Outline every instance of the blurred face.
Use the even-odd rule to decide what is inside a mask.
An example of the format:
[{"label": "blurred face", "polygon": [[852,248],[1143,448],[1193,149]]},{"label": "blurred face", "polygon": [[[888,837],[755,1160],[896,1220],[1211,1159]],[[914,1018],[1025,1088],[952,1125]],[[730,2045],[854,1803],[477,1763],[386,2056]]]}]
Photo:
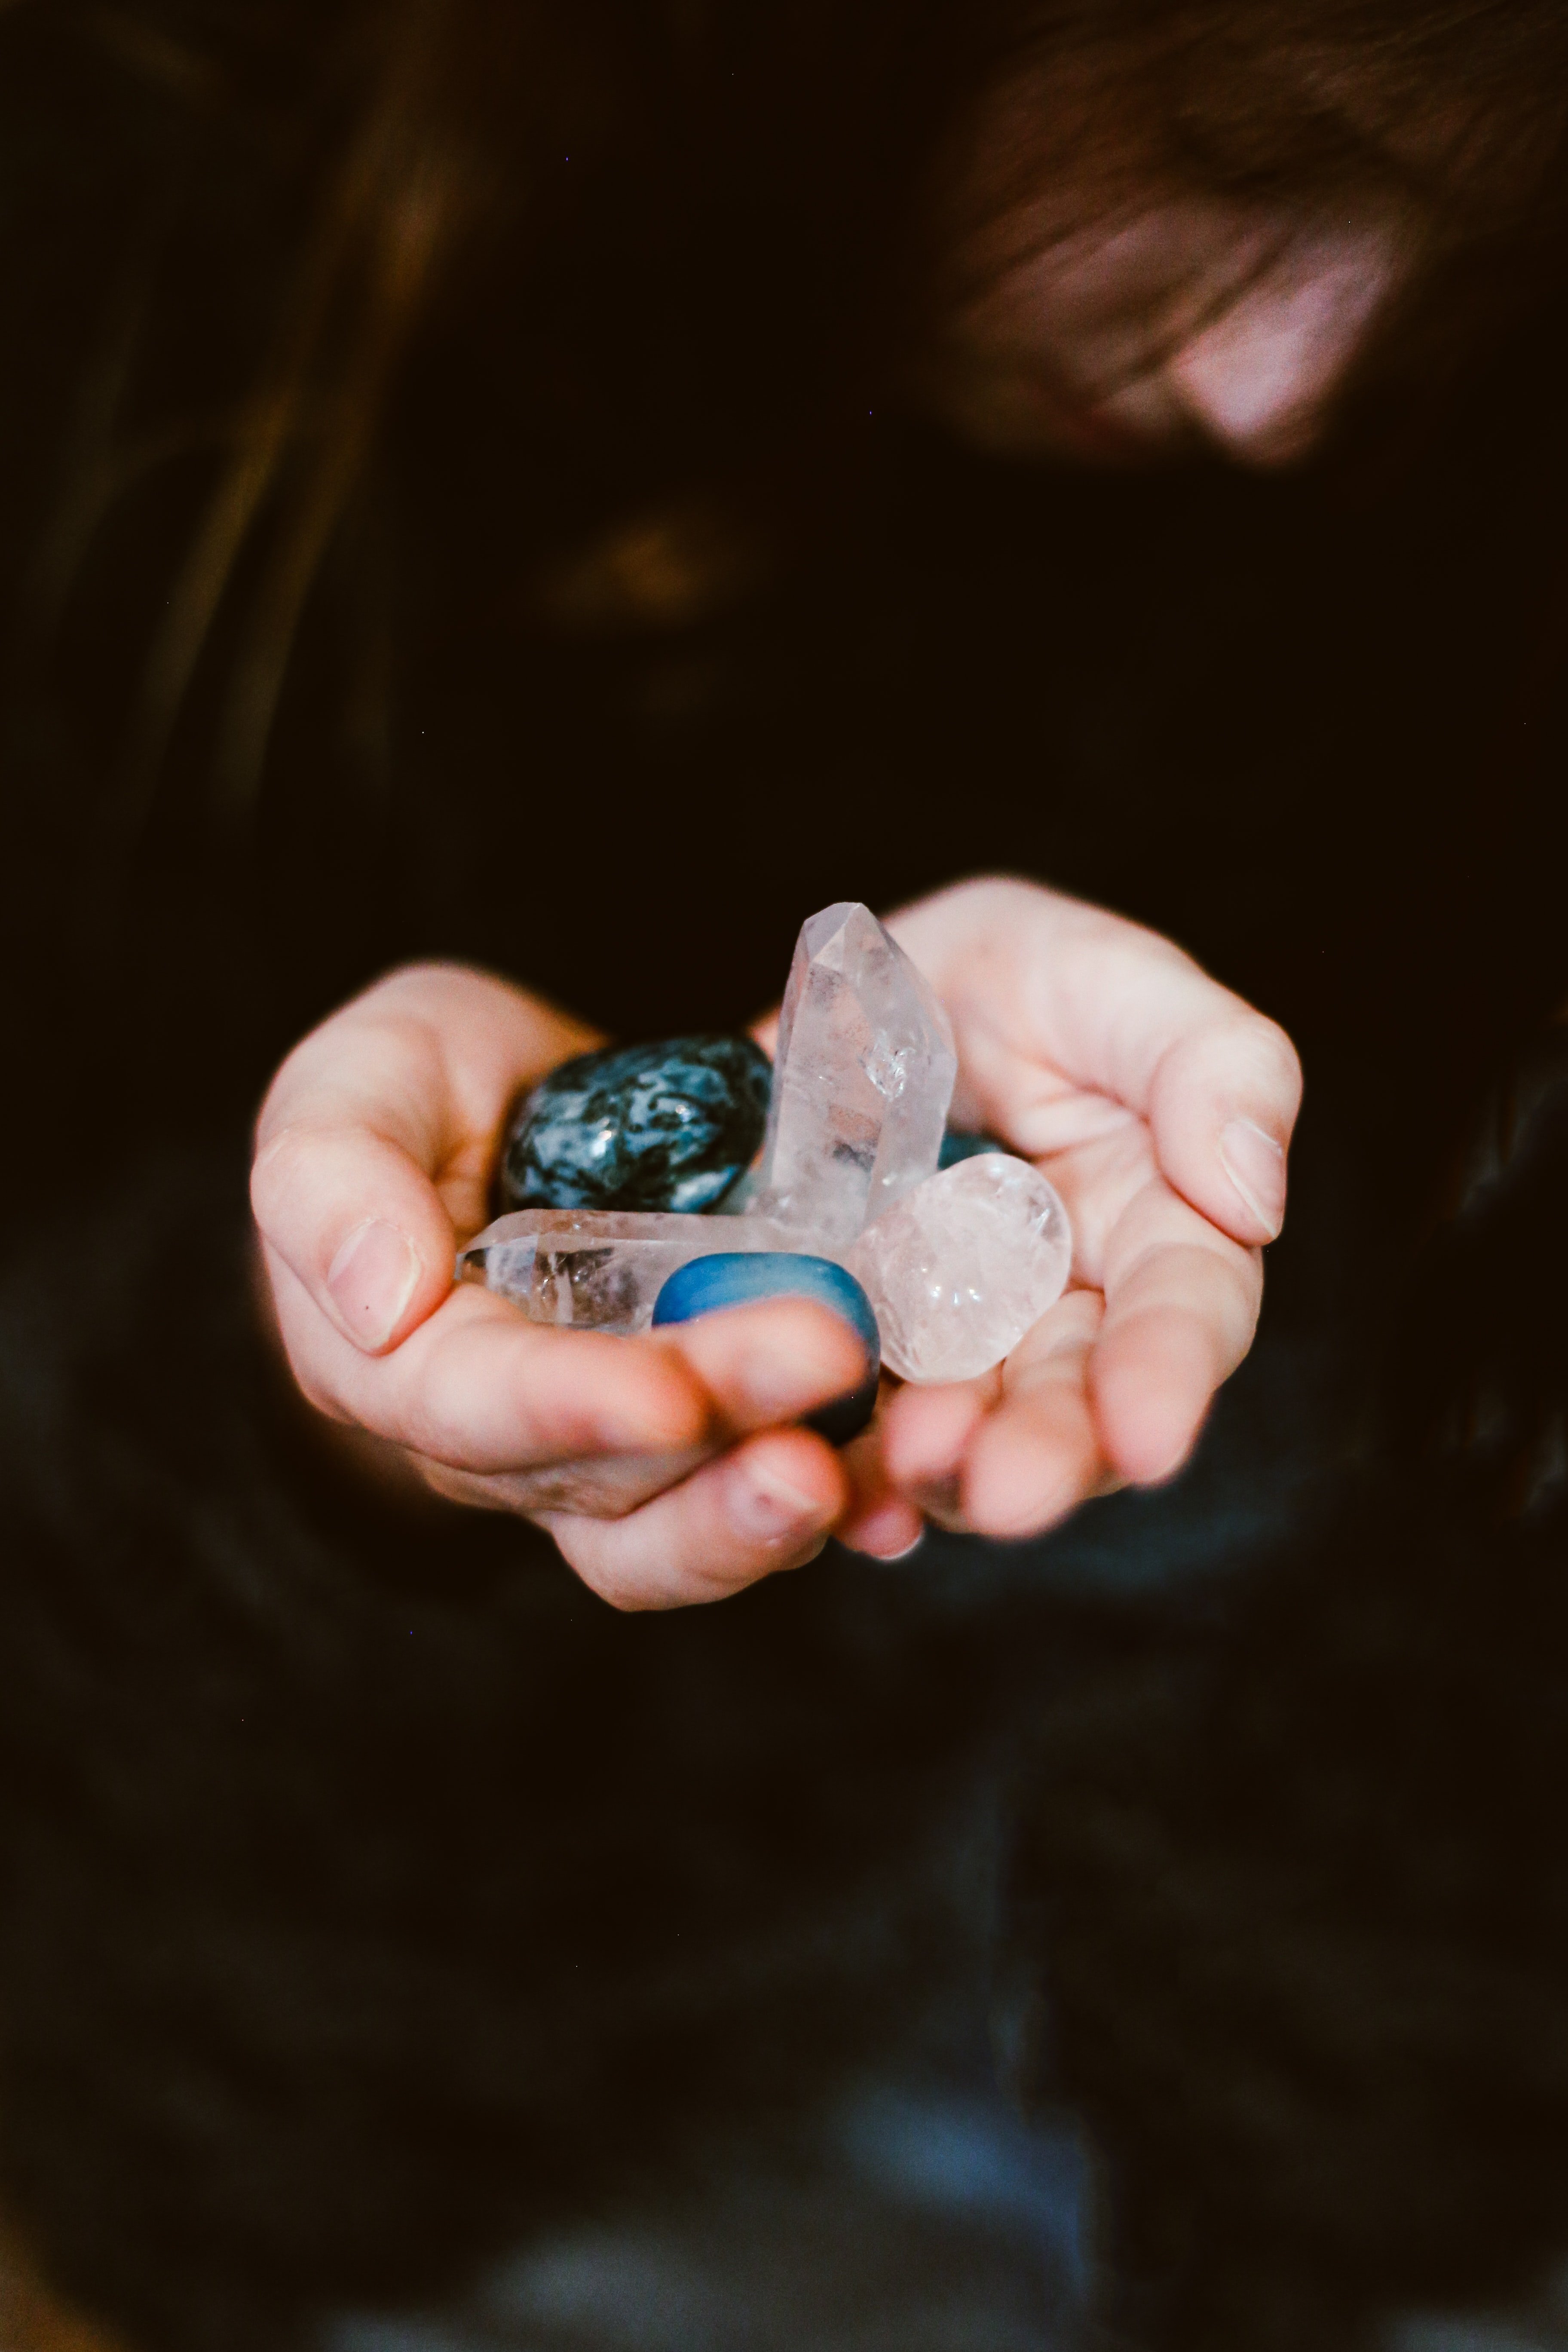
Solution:
[{"label": "blurred face", "polygon": [[1326,429],[1345,379],[1403,275],[1401,224],[1394,218],[1301,216],[1218,199],[1175,196],[1031,244],[1026,214],[1012,224],[1018,253],[1001,257],[981,292],[954,305],[926,382],[943,415],[969,437],[999,450],[1118,463],[1154,459],[1207,446],[1253,467],[1279,466],[1307,454]]}]

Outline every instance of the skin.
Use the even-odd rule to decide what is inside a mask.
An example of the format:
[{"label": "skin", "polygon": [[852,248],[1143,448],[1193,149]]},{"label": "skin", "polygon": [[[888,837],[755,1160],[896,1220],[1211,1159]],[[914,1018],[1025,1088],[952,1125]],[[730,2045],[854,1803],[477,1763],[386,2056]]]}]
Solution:
[{"label": "skin", "polygon": [[1034,885],[1002,879],[962,885],[892,917],[890,926],[949,1007],[960,1058],[955,1119],[987,1129],[1040,1164],[1067,1200],[1078,1243],[1072,1289],[986,1381],[888,1393],[870,1431],[843,1455],[792,1423],[856,1382],[859,1347],[837,1318],[803,1300],[736,1309],[634,1341],[532,1326],[507,1301],[450,1280],[454,1250],[487,1220],[487,1182],[515,1094],[595,1035],[523,991],[460,966],[421,966],[395,972],[322,1024],[279,1069],[258,1119],[252,1195],[277,1331],[302,1393],[397,1475],[458,1501],[521,1513],[546,1528],[585,1583],[619,1608],[710,1601],[815,1556],[830,1532],[882,1557],[909,1549],[929,1517],[989,1535],[1035,1534],[1112,1483],[1159,1484],[1187,1458],[1214,1393],[1250,1345],[1261,1296],[1261,1245],[1279,1233],[1301,1076],[1289,1040],[1156,935]]},{"label": "skin", "polygon": [[[1420,269],[1427,227],[1412,190],[1445,170],[1457,127],[1440,107],[1411,104],[1395,121],[1363,118],[1366,100],[1352,72],[1332,80],[1333,101],[1389,159],[1382,184],[1275,194],[1181,184],[1166,126],[1150,118],[1148,99],[1088,60],[1045,56],[1000,80],[957,131],[934,183],[928,230],[933,319],[920,372],[925,393],[961,436],[1011,455],[1138,464],[1207,450],[1252,467],[1292,463],[1320,442],[1370,336]],[[1321,56],[1308,70],[1315,89],[1324,69]]]},{"label": "skin", "polygon": [[1345,381],[1403,276],[1399,224],[1391,216],[1326,222],[1197,198],[1173,200],[1121,221],[1029,246],[1026,220],[1016,230],[1020,249],[975,299],[955,309],[926,382],[944,416],[967,438],[1010,455],[1048,455],[1107,463],[1159,460],[1205,447],[1252,467],[1275,467],[1304,457],[1326,433]]}]

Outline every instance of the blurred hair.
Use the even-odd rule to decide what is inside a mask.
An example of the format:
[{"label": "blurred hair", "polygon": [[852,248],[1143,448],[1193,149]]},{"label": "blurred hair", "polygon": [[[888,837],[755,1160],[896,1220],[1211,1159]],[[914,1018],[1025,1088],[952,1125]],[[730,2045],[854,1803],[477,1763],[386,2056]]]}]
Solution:
[{"label": "blurred hair", "polygon": [[[492,314],[486,363],[512,366],[518,435],[598,436],[611,477],[650,429],[627,416],[621,379],[647,406],[691,411],[684,468],[721,476],[736,442],[790,433],[897,368],[935,305],[1027,243],[1169,189],[1292,195],[1320,205],[1394,188],[1431,268],[1426,310],[1405,331],[1470,348],[1562,251],[1568,29],[1546,0],[1064,0],[1045,8],[1024,0],[588,0],[566,13],[532,0],[328,0],[240,20],[190,0],[146,0],[121,11],[61,12],[79,61],[85,36],[138,102],[195,124],[175,203],[242,223],[229,250],[203,247],[173,308],[157,282],[182,242],[167,225],[134,261],[100,362],[97,443],[76,467],[25,594],[42,630],[68,602],[87,551],[127,481],[191,448],[191,429],[163,425],[139,459],[121,446],[136,371],[161,377],[176,415],[190,397],[168,379],[213,310],[214,270],[250,278],[224,300],[249,315],[220,413],[195,430],[217,453],[143,649],[119,751],[122,826],[142,821],[206,661],[223,672],[209,699],[211,791],[234,812],[252,803],[301,619],[416,351],[439,358],[458,318]],[[507,362],[504,322],[533,310],[553,320],[549,358],[522,332]],[[43,0],[19,0],[6,30],[13,42],[37,37]],[[222,185],[237,168],[252,184],[236,199]],[[474,364],[459,334],[449,364]]]}]

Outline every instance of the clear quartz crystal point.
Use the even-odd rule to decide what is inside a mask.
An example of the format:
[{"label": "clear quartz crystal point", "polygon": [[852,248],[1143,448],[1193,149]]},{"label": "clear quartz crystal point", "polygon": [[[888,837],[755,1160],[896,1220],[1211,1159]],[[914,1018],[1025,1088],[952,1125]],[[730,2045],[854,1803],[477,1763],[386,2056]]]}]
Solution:
[{"label": "clear quartz crystal point", "polygon": [[759,1210],[842,1245],[937,1167],[957,1066],[951,1030],[942,1007],[921,973],[865,905],[842,901],[810,918],[799,935],[782,1010],[769,1118],[755,1204]]},{"label": "clear quartz crystal point", "polygon": [[668,1276],[693,1257],[728,1251],[809,1251],[812,1236],[765,1218],[542,1208],[505,1214],[473,1238],[458,1257],[458,1279],[480,1283],[521,1306],[531,1321],[630,1336],[649,1328],[655,1300]]},{"label": "clear quartz crystal point", "polygon": [[1068,1281],[1073,1242],[1067,1213],[1053,1186],[1028,1162],[997,1152],[970,1158],[922,1181],[869,1225],[843,1258],[868,1292],[879,1318],[884,1364],[908,1381],[928,1383],[973,1379],[1002,1360],[1060,1295]]}]

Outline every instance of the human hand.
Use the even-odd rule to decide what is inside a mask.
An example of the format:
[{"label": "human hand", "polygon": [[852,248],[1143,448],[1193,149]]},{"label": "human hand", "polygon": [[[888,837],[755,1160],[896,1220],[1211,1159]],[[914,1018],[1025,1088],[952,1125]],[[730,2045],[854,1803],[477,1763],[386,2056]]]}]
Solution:
[{"label": "human hand", "polygon": [[844,1465],[821,1438],[789,1423],[854,1386],[865,1370],[859,1341],[827,1309],[796,1299],[748,1307],[634,1339],[533,1326],[500,1296],[452,1281],[455,1250],[484,1223],[504,1119],[520,1089],[598,1038],[542,1003],[489,976],[457,966],[420,966],[395,972],[330,1018],[291,1054],[274,1079],[258,1119],[251,1192],[279,1333],[300,1390],[328,1417],[378,1442],[384,1460],[452,1499],[521,1513],[546,1528],[585,1583],[619,1607],[638,1608],[713,1599],[815,1555],[850,1499]]},{"label": "human hand", "polygon": [[1251,1346],[1262,1294],[1261,1247],[1283,1224],[1287,1150],[1301,1097],[1300,1065],[1285,1033],[1210,979],[1172,942],[1110,914],[1025,882],[985,880],[958,886],[890,918],[888,927],[926,975],[952,1017],[960,1063],[952,1123],[993,1135],[1041,1168],[1064,1198],[1076,1236],[1072,1286],[997,1370],[973,1382],[895,1391],[850,1456],[858,1499],[840,1537],[854,1548],[890,1554],[914,1541],[923,1518],[1001,1538],[1040,1533],[1086,1498],[1118,1484],[1161,1484],[1188,1457],[1214,1394]]}]

